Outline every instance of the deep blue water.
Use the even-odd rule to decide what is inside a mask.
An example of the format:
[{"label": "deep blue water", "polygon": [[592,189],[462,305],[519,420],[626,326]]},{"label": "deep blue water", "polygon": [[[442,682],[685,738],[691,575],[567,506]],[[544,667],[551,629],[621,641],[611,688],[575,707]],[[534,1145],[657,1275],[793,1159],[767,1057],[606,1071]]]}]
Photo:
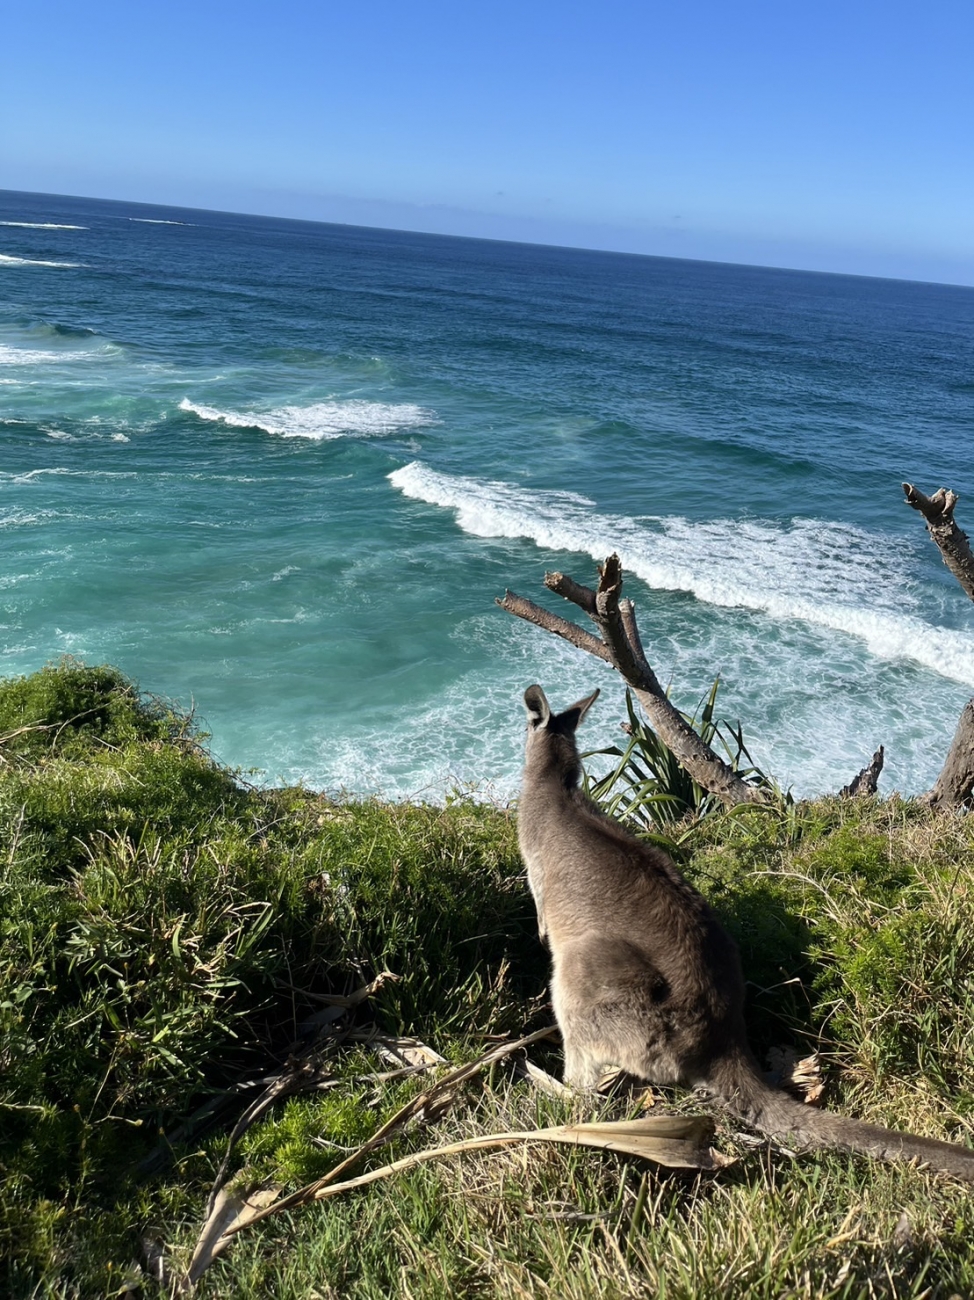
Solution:
[{"label": "deep blue water", "polygon": [[593,746],[617,735],[623,689],[604,668],[494,608],[505,586],[539,599],[545,568],[591,578],[594,558],[620,550],[652,663],[681,705],[693,708],[719,670],[723,713],[741,720],[757,761],[802,793],[841,786],[882,742],[889,758],[883,788],[917,791],[933,780],[974,679],[974,610],[947,574],[917,515],[902,504],[901,479],[961,492],[960,522],[974,523],[974,289],[448,238],[0,191],[0,619],[4,673],[26,672],[65,653],[118,664],[150,690],[197,703],[221,759],[281,779],[364,792],[441,794],[455,781],[507,795],[520,767],[523,687],[537,679],[557,704],[601,685],[605,693],[587,728]]}]

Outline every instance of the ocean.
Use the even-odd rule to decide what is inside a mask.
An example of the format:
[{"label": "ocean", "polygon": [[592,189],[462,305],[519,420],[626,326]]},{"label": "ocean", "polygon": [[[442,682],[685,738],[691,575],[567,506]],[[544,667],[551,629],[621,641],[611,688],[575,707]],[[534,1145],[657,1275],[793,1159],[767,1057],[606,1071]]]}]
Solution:
[{"label": "ocean", "polygon": [[692,712],[719,673],[718,714],[741,724],[754,760],[799,796],[838,789],[884,744],[888,762],[879,789],[918,793],[934,781],[974,679],[974,613],[902,493],[901,480],[959,491],[958,522],[974,526],[974,289],[524,245],[0,191],[0,672],[23,674],[65,655],[116,664],[148,690],[195,708],[217,757],[263,781],[362,794],[440,799],[455,787],[506,800],[519,783],[526,685],[540,681],[556,707],[602,686],[584,737],[591,748],[616,741],[624,714],[624,685],[605,666],[496,609],[505,587],[572,613],[541,587],[545,569],[593,582],[596,559],[619,550],[650,660],[680,706]]}]

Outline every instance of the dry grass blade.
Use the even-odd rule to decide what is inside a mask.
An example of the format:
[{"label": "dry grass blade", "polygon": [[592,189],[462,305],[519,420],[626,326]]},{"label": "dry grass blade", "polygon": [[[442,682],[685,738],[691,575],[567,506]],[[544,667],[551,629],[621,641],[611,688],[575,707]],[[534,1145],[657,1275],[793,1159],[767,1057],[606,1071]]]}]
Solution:
[{"label": "dry grass blade", "polygon": [[179,1289],[185,1291],[192,1289],[211,1263],[225,1250],[231,1239],[230,1234],[242,1228],[280,1196],[280,1188],[269,1186],[252,1190],[245,1197],[222,1189],[213,1199],[209,1214],[196,1245],[184,1283]]},{"label": "dry grass blade", "polygon": [[371,982],[356,989],[350,994],[345,995],[331,994],[319,994],[289,986],[292,992],[299,993],[304,997],[322,1005],[322,1009],[305,1018],[301,1023],[299,1028],[303,1036],[308,1036],[311,1031],[321,1030],[337,1021],[378,991],[386,984],[398,982],[402,977],[384,969]]},{"label": "dry grass blade", "polygon": [[319,994],[296,988],[292,985],[287,986],[295,992],[299,992],[305,997],[331,1007],[346,1009],[355,1007],[381,989],[385,984],[399,982],[402,977],[384,969],[370,983],[361,986],[348,995],[328,994]]}]

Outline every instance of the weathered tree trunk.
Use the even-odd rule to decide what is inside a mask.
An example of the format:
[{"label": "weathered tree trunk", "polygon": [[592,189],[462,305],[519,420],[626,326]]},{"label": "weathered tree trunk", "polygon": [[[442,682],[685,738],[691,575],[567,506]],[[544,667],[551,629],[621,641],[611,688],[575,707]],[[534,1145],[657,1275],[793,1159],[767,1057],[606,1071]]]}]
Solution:
[{"label": "weathered tree trunk", "polygon": [[[954,521],[953,512],[959,498],[952,490],[941,488],[931,496],[927,496],[910,484],[904,482],[903,487],[907,503],[923,514],[930,534],[940,551],[944,561],[970,599],[974,600],[974,559],[967,536]],[[921,797],[931,807],[953,808],[971,807],[974,788],[974,700],[970,700],[964,707],[944,766],[933,788]]]},{"label": "weathered tree trunk", "polygon": [[973,807],[974,803],[974,700],[969,700],[962,711],[945,764],[933,788],[920,798],[930,807],[943,808]]},{"label": "weathered tree trunk", "polygon": [[967,535],[958,527],[953,518],[954,508],[959,498],[952,490],[941,488],[931,496],[927,496],[907,482],[903,486],[907,503],[922,513],[932,538],[940,550],[944,561],[970,599],[974,600],[974,559]]},{"label": "weathered tree trunk", "polygon": [[564,639],[612,665],[632,689],[652,725],[679,762],[700,786],[717,796],[728,808],[746,802],[765,803],[768,796],[763,789],[748,784],[702,740],[667,697],[647,659],[639,637],[632,601],[620,599],[623,571],[617,555],[610,555],[600,568],[599,584],[595,591],[558,572],[545,574],[545,586],[580,607],[596,624],[600,637],[508,590],[496,603],[509,612]]}]

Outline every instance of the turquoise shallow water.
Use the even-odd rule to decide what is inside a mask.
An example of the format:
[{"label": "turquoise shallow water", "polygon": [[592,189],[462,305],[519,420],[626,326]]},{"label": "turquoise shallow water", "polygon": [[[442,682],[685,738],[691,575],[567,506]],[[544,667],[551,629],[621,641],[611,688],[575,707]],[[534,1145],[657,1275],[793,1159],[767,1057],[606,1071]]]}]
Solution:
[{"label": "turquoise shallow water", "polygon": [[901,495],[901,478],[962,492],[962,522],[974,487],[974,290],[466,240],[0,192],[0,618],[3,672],[27,672],[64,653],[117,663],[151,689],[198,705],[220,758],[278,780],[392,795],[441,795],[456,781],[508,795],[518,780],[525,685],[539,680],[556,702],[604,687],[588,728],[592,745],[613,739],[623,711],[621,686],[598,664],[498,612],[492,602],[507,586],[539,599],[545,568],[590,576],[594,557],[619,549],[653,663],[680,703],[693,708],[719,670],[724,712],[742,721],[756,759],[803,794],[842,785],[882,741],[889,757],[883,788],[918,791],[933,779],[974,678],[974,615]]}]

